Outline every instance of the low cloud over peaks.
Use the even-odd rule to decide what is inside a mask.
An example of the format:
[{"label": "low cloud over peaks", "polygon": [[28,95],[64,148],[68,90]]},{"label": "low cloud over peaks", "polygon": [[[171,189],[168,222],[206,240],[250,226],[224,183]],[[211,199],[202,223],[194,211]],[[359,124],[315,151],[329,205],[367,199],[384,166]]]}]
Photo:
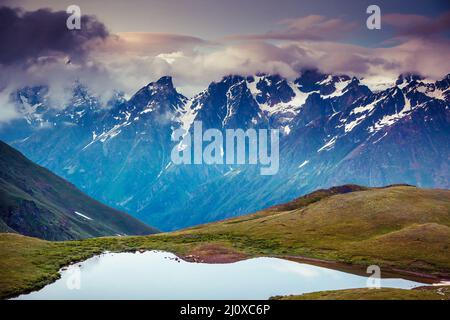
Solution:
[{"label": "low cloud over peaks", "polygon": [[[398,13],[382,13],[382,31],[370,31],[366,29],[364,15],[361,21],[341,15],[334,17],[312,14],[294,18],[284,18],[265,28],[253,28],[260,33],[241,34],[215,39],[204,39],[187,30],[185,34],[153,32],[149,26],[147,30],[110,33],[105,25],[94,16],[82,15],[81,30],[68,30],[66,26],[67,12],[47,9],[28,11],[0,6],[0,102],[1,96],[25,86],[48,85],[57,105],[64,105],[66,89],[79,80],[105,100],[116,90],[124,91],[128,95],[132,95],[141,87],[165,75],[173,76],[174,83],[183,94],[190,96],[205,87],[212,81],[217,81],[227,74],[251,75],[258,73],[278,74],[291,79],[297,77],[301,69],[314,68],[326,73],[342,73],[366,78],[371,77],[395,80],[400,73],[415,72],[437,79],[441,78],[450,71],[449,13],[444,13],[436,17]],[[364,41],[356,41],[355,32],[365,35]],[[204,28],[215,28],[211,23]]]}]

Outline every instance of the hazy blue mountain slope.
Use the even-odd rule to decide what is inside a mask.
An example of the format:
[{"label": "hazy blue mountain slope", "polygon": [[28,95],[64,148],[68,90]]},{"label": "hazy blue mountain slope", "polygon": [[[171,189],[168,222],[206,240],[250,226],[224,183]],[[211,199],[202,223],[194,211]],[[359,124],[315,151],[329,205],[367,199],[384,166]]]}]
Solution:
[{"label": "hazy blue mountain slope", "polygon": [[22,154],[0,141],[0,228],[4,231],[14,231],[26,235],[51,240],[79,239],[89,237],[120,235],[149,234],[157,232],[157,230],[124,213],[106,206],[87,196],[70,183],[26,159]]}]

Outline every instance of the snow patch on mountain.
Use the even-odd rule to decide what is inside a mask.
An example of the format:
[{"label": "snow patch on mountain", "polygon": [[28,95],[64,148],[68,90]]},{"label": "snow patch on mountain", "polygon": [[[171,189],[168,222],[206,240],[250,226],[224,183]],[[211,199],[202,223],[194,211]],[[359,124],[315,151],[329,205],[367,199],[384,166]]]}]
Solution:
[{"label": "snow patch on mountain", "polygon": [[75,211],[75,215],[76,213],[77,215],[82,217],[87,220],[91,220],[92,221],[93,219],[77,211]]},{"label": "snow patch on mountain", "polygon": [[409,98],[407,98],[404,94],[404,104],[403,108],[400,112],[388,115],[386,115],[375,123],[372,127],[369,128],[369,132],[375,132],[380,130],[387,126],[391,126],[404,117],[408,114],[409,114],[412,109],[411,102]]},{"label": "snow patch on mountain", "polygon": [[298,166],[298,168],[302,168],[303,167],[309,163],[309,160],[306,160]]},{"label": "snow patch on mountain", "polygon": [[417,91],[422,93],[431,98],[445,101],[445,94],[450,91],[448,90],[450,89],[442,90],[438,89],[434,87],[434,85],[430,86],[419,86],[417,89]]},{"label": "snow patch on mountain", "polygon": [[363,85],[367,86],[372,92],[376,93],[381,92],[393,87],[395,83],[395,79],[391,79],[383,77],[366,77],[368,78],[364,78],[360,79],[360,83]]},{"label": "snow patch on mountain", "polygon": [[288,103],[291,105],[297,108],[294,110],[298,111],[304,104],[309,96],[312,92],[308,93],[305,93],[299,90],[299,88],[292,82],[288,82],[289,85],[293,91],[295,95],[291,101]]},{"label": "snow patch on mountain", "polygon": [[194,121],[198,111],[201,107],[202,106],[198,105],[194,108],[193,107],[193,99],[191,99],[187,101],[187,102],[184,106],[184,108],[180,110],[180,116],[179,114],[178,120],[181,124],[181,128],[185,130],[185,132],[188,132]]},{"label": "snow patch on mountain", "polygon": [[327,151],[333,148],[333,146],[334,146],[337,139],[337,136],[334,136],[332,139],[327,142],[327,143],[317,150],[318,153],[325,150],[326,151]]},{"label": "snow patch on mountain", "polygon": [[261,80],[264,81],[265,81],[265,77],[263,76],[254,76],[252,81],[247,80],[246,83],[247,86],[255,100],[258,95],[262,93],[261,92],[257,87],[257,85]]},{"label": "snow patch on mountain", "polygon": [[376,106],[379,102],[383,100],[385,98],[384,96],[380,98],[375,100],[372,102],[366,105],[362,105],[353,109],[350,114],[366,113],[370,113]]},{"label": "snow patch on mountain", "polygon": [[82,151],[86,149],[94,143],[98,141],[102,142],[103,143],[110,139],[111,139],[117,136],[122,132],[122,128],[123,128],[130,125],[132,123],[127,121],[126,122],[119,124],[114,125],[112,129],[106,131],[100,134],[95,136],[92,141],[82,148]]},{"label": "snow patch on mountain", "polygon": [[[288,85],[294,94],[290,101],[285,102],[281,102],[271,105],[268,103],[258,103],[261,110],[269,117],[281,114],[283,115],[287,122],[291,121],[305,103],[308,97],[312,92],[307,93],[300,91],[298,87],[295,83],[290,81],[286,81]],[[246,81],[246,84],[250,91],[255,101],[258,101],[257,97],[263,93],[257,88],[257,84],[262,81],[269,85],[273,85],[272,81],[265,76],[255,76],[252,81]]]},{"label": "snow patch on mountain", "polygon": [[335,91],[328,95],[324,95],[324,97],[328,98],[332,98],[340,96],[344,94],[344,90],[348,85],[350,82],[351,84],[351,80],[340,80],[335,83],[334,82]]},{"label": "snow patch on mountain", "polygon": [[388,132],[385,132],[382,136],[375,141],[374,140],[373,144],[377,144],[379,142],[388,135]]},{"label": "snow patch on mountain", "polygon": [[362,115],[357,118],[349,123],[347,123],[346,122],[344,130],[346,134],[350,132],[363,121],[366,117],[365,113],[364,115]]}]

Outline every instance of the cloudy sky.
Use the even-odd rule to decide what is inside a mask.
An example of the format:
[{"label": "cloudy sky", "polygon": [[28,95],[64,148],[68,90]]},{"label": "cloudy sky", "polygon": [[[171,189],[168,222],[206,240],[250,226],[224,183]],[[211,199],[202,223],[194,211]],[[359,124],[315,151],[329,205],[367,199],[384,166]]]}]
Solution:
[{"label": "cloudy sky", "polygon": [[[171,75],[180,91],[189,96],[225,75],[233,73],[252,74],[259,72],[278,73],[294,79],[302,69],[314,67],[326,72],[343,73],[364,77],[374,82],[392,81],[401,72],[415,72],[437,79],[450,72],[450,2],[446,0],[395,0],[375,1],[381,8],[381,30],[370,30],[366,28],[367,8],[374,1],[358,0],[347,1],[319,0],[149,0],[109,1],[93,0],[0,0],[0,89],[4,94],[20,86],[36,84],[49,84],[55,101],[61,101],[66,93],[65,87],[77,79],[88,84],[93,90],[106,96],[116,88],[131,94],[140,87],[164,75]],[[71,3],[81,7],[82,19],[81,30],[71,31],[66,29],[67,8]]]}]

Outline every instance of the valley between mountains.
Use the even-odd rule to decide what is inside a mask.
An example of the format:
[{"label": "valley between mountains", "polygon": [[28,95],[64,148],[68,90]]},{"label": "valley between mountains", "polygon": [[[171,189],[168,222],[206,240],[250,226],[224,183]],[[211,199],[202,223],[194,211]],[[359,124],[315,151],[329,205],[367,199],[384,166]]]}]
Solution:
[{"label": "valley between mountains", "polygon": [[28,160],[21,153],[0,141],[0,232],[13,232],[48,240],[69,240],[110,235],[122,236],[127,234],[138,235],[145,235],[160,232],[153,228],[125,213],[106,206],[99,202],[87,196],[70,183]]}]

